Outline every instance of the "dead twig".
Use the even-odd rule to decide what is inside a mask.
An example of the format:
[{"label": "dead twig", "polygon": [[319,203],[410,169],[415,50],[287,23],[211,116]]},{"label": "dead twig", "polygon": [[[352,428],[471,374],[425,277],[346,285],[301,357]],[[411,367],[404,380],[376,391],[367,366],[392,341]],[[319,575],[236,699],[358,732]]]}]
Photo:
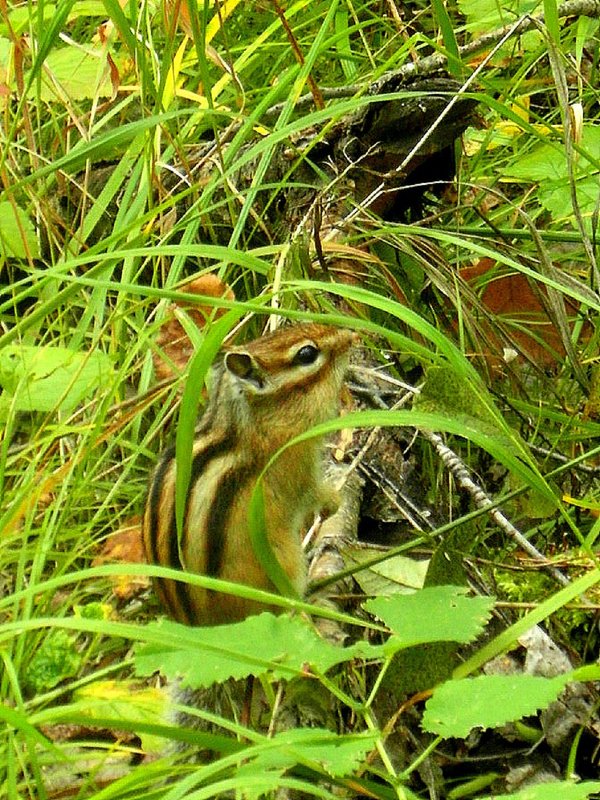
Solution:
[{"label": "dead twig", "polygon": [[[387,73],[375,83],[366,87],[362,83],[328,88],[320,87],[321,97],[325,100],[331,100],[352,97],[366,91],[370,94],[378,94],[385,90],[387,84],[402,84],[416,78],[430,75],[446,67],[449,58],[443,54],[437,53],[404,65],[398,69]],[[525,15],[515,24],[503,26],[476,39],[472,42],[459,48],[459,56],[463,61],[494,46],[508,34],[518,36],[544,23],[544,14],[534,16]],[[600,0],[570,0],[558,6],[558,17],[584,16],[589,17],[600,17]],[[295,109],[300,110],[309,106],[315,101],[311,92],[300,97],[295,104]],[[267,119],[279,116],[285,104],[281,103],[268,108],[263,118]]]}]

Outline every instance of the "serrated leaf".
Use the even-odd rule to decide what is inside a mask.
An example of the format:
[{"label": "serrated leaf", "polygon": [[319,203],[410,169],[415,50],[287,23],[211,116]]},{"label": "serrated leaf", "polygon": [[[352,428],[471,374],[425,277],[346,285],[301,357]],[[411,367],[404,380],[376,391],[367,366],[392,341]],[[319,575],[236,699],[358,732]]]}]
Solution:
[{"label": "serrated leaf", "polygon": [[[26,5],[18,5],[18,6],[9,7],[8,14],[4,15],[0,29],[1,35],[21,35],[30,28],[32,20],[32,10],[30,6]],[[51,20],[56,13],[56,5],[51,3],[45,4],[40,9],[36,8],[35,13],[43,14],[43,22],[45,23]],[[14,69],[10,71],[14,74]]]},{"label": "serrated leaf", "polygon": [[507,2],[505,1],[500,3],[495,0],[459,0],[458,5],[462,14],[467,18],[468,23],[473,24],[478,23],[481,29],[485,30],[488,25],[490,29],[497,27],[500,23],[499,18],[508,8],[512,13],[518,8],[518,13],[522,13],[521,8],[521,3],[514,0]]},{"label": "serrated leaf", "polygon": [[33,258],[39,258],[39,244],[33,223],[26,212],[21,208],[13,205],[7,201],[1,201],[0,206],[0,251],[7,257],[15,257],[20,259]]},{"label": "serrated leaf", "polygon": [[571,672],[550,679],[527,675],[517,675],[511,676],[495,675],[449,681],[438,687],[426,705],[422,725],[425,730],[446,738],[452,737],[465,738],[473,728],[494,728],[532,714],[546,707],[555,700],[572,677]]},{"label": "serrated leaf", "polygon": [[577,784],[565,781],[566,782],[546,783],[540,783],[536,785],[527,787],[513,794],[495,795],[488,800],[584,800],[592,794],[600,792],[600,782],[596,781],[590,781]]},{"label": "serrated leaf", "polygon": [[[540,145],[508,166],[503,173],[503,179],[527,182],[535,181],[540,184],[537,194],[538,202],[552,214],[554,221],[568,221],[575,226],[575,220],[569,183],[569,169],[566,149],[561,142]],[[600,156],[600,125],[588,124],[582,127],[581,150],[577,155],[574,166],[576,180],[575,185],[579,209],[586,223],[590,221],[596,209],[598,193],[597,161]]]},{"label": "serrated leaf", "polygon": [[[515,17],[532,12],[536,7],[538,0],[459,0],[458,5],[461,12],[467,19],[467,29],[473,34],[483,34],[502,26],[510,23]],[[531,37],[527,34],[519,38],[520,49],[527,49],[528,40],[539,43],[540,36],[539,31],[535,37]]]},{"label": "serrated leaf", "polygon": [[[244,763],[236,770],[235,781],[238,790],[243,787],[243,797],[248,800],[258,800],[272,794],[276,796],[278,788],[281,794],[281,783],[283,770],[276,770],[264,769],[260,771],[256,769],[254,762]],[[233,796],[233,792],[219,792],[218,796]]]},{"label": "serrated leaf", "polygon": [[537,182],[546,181],[554,182],[565,180],[567,176],[567,166],[563,146],[557,142],[553,144],[542,144],[523,156],[517,159],[511,164],[507,166],[503,178],[510,178],[517,181]]},{"label": "serrated leaf", "polygon": [[489,618],[494,602],[494,598],[484,597],[467,597],[467,588],[448,586],[431,586],[410,595],[397,595],[372,599],[363,604],[364,608],[384,622],[392,630],[393,634],[384,647],[387,652],[422,643],[442,641],[470,642],[480,634]]},{"label": "serrated leaf", "polygon": [[139,674],[146,675],[159,671],[170,679],[180,677],[184,686],[195,688],[207,687],[216,682],[223,682],[231,678],[239,680],[250,675],[259,676],[271,671],[276,678],[288,678],[301,674],[310,666],[323,673],[335,665],[358,656],[381,656],[381,649],[362,643],[350,648],[337,647],[321,639],[309,623],[301,619],[264,613],[235,624],[201,628],[193,628],[166,620],[150,626],[164,637],[165,644],[146,644],[136,648],[136,668]]},{"label": "serrated leaf", "polygon": [[111,360],[103,352],[81,353],[63,347],[45,346],[8,345],[0,351],[0,385],[4,390],[0,403],[0,419],[11,403],[17,411],[41,411],[46,412],[57,410],[68,412],[96,389],[107,381],[112,371]]}]

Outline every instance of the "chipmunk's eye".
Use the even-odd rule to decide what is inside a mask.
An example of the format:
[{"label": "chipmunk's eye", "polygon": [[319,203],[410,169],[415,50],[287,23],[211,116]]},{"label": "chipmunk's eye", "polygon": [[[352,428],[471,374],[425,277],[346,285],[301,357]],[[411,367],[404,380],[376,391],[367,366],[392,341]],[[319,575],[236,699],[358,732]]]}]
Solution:
[{"label": "chipmunk's eye", "polygon": [[309,365],[315,362],[320,352],[318,348],[313,345],[303,345],[294,356],[292,362],[293,365]]}]

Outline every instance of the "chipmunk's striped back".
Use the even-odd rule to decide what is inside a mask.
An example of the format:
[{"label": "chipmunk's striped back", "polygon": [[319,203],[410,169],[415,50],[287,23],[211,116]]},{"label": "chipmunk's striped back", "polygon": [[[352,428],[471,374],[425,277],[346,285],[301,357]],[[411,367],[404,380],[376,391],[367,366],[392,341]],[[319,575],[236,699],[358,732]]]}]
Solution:
[{"label": "chipmunk's striped back", "polygon": [[[248,534],[247,510],[256,480],[270,457],[292,438],[337,414],[347,355],[354,338],[350,332],[319,325],[308,324],[290,327],[240,347],[229,348],[214,370],[210,399],[193,444],[192,471],[185,511],[182,538],[178,543],[175,519],[175,485],[176,467],[173,447],[164,453],[152,477],[143,524],[144,543],[149,561],[271,591],[273,587],[255,555]],[[305,567],[301,544],[302,531],[308,517],[322,506],[320,443],[314,439],[286,449],[268,472],[264,484],[267,536],[280,563],[299,592],[305,588]],[[208,592],[177,581],[158,580],[155,584],[162,603],[174,618],[190,624],[212,624],[237,620],[262,609],[261,605],[229,595]]]}]

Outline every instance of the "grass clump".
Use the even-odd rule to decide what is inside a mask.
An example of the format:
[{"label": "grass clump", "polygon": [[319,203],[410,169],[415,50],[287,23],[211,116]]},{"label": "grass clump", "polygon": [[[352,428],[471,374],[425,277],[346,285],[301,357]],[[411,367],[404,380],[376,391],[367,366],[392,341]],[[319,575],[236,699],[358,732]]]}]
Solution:
[{"label": "grass clump", "polygon": [[[8,798],[202,797],[234,790],[257,796],[282,788],[326,796],[359,791],[378,797],[454,796],[464,788],[479,798],[505,791],[504,774],[444,773],[443,748],[477,728],[495,737],[504,724],[549,706],[566,683],[597,681],[594,669],[574,668],[530,686],[513,679],[514,706],[505,707],[479,670],[541,621],[586,662],[593,647],[598,526],[598,272],[595,243],[598,220],[597,18],[582,9],[557,24],[557,6],[544,3],[545,21],[484,51],[479,39],[526,11],[505,2],[486,9],[476,2],[414,9],[403,20],[396,5],[371,2],[223,3],[58,2],[0,8],[0,626],[1,644],[0,785]],[[182,319],[204,371],[219,340],[241,319],[249,336],[259,334],[271,313],[293,319],[316,318],[357,329],[373,359],[421,392],[398,410],[364,410],[332,426],[436,431],[534,549],[567,578],[563,587],[534,558],[531,575],[506,571],[522,561],[522,546],[467,494],[430,437],[422,436],[406,452],[433,513],[431,526],[394,545],[381,559],[420,547],[439,565],[453,548],[457,570],[430,583],[457,583],[478,563],[481,582],[509,603],[527,603],[497,629],[461,590],[419,590],[417,610],[402,610],[412,623],[461,610],[447,640],[430,630],[410,638],[374,599],[369,621],[355,617],[352,646],[331,650],[300,620],[275,619],[287,652],[314,647],[312,663],[287,665],[276,651],[249,671],[263,684],[262,727],[203,708],[204,730],[181,729],[163,715],[168,701],[155,680],[135,674],[133,658],[154,657],[153,672],[172,656],[171,674],[210,646],[225,666],[222,683],[249,653],[235,644],[267,640],[248,625],[217,644],[172,624],[158,624],[147,578],[160,570],[141,563],[135,537],[149,472],[164,444],[175,440],[177,414],[192,420],[200,392],[179,409],[184,373],[157,383],[152,358],[166,354],[159,330],[172,312]],[[462,138],[427,135],[443,155],[431,174],[414,173],[408,150],[363,163],[374,204],[354,194],[359,175],[351,158],[360,127],[333,149],[349,119],[373,119],[385,106],[372,87],[385,75],[385,94],[401,108],[411,90],[401,79],[425,58],[448,58],[447,69],[478,109]],[[400,653],[418,645],[428,647],[446,680],[432,698],[415,748],[404,749],[393,735],[409,708],[385,681]],[[586,720],[580,719],[573,746],[560,763],[561,798],[595,792]],[[283,671],[294,687],[315,687],[316,730],[275,730]],[[236,296],[206,295],[196,302],[208,324],[201,330],[172,305],[190,300],[184,285],[215,274]],[[184,763],[164,739],[220,753],[200,767]],[[390,174],[426,190],[402,206],[405,184],[388,189]],[[107,556],[104,545],[116,531],[124,550]],[[478,690],[490,713],[473,711]],[[384,137],[379,133],[367,157],[376,157]],[[590,784],[567,782],[576,771]]]}]

